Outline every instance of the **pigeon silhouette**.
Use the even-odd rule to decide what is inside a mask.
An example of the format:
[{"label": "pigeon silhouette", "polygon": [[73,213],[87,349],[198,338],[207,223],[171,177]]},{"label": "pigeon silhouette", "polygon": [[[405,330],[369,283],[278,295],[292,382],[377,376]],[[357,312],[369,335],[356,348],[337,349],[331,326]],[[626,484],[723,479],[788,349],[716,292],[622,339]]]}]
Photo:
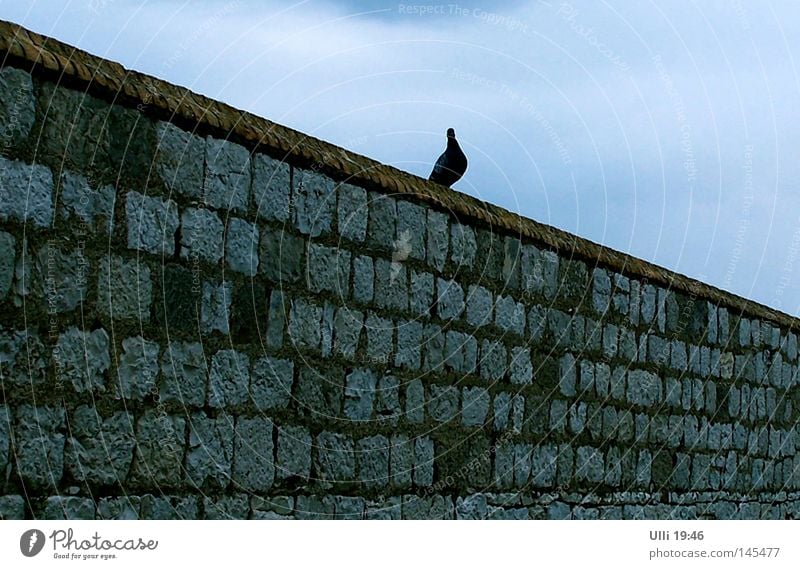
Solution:
[{"label": "pigeon silhouette", "polygon": [[445,186],[449,187],[461,178],[466,171],[468,162],[455,137],[455,132],[453,128],[447,129],[447,145],[446,149],[440,156],[436,162],[428,179]]}]

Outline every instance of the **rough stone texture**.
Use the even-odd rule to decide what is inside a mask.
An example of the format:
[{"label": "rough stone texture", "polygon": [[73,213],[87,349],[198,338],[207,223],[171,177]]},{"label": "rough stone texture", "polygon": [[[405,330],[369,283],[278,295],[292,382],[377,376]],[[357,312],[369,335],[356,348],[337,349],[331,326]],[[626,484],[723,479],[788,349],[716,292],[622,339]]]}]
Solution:
[{"label": "rough stone texture", "polygon": [[343,300],[349,297],[350,264],[351,254],[339,248],[324,246],[310,243],[308,249],[307,283],[310,290],[317,292],[328,291]]},{"label": "rough stone texture", "polygon": [[227,265],[231,270],[239,272],[252,277],[257,273],[259,258],[258,254],[259,234],[258,226],[238,218],[231,218],[228,222],[228,226],[225,241],[225,256]]},{"label": "rough stone texture", "polygon": [[40,165],[29,165],[20,161],[10,160],[0,157],[0,221],[12,221],[28,224],[38,228],[46,228],[52,226],[54,213],[53,196],[53,176],[49,169]]},{"label": "rough stone texture", "polygon": [[246,210],[249,204],[249,194],[251,182],[251,175],[249,153],[244,147],[226,140],[215,139],[210,136],[206,138],[205,155],[206,168],[203,189],[205,203],[209,206],[225,211],[229,210],[240,211]]},{"label": "rough stone texture", "polygon": [[11,289],[12,281],[14,276],[15,258],[15,249],[16,241],[13,235],[0,230],[0,301],[4,300]]},{"label": "rough stone texture", "polygon": [[451,224],[451,234],[450,238],[451,244],[451,261],[460,269],[465,269],[474,265],[477,249],[477,245],[474,231],[468,226],[458,223]]},{"label": "rough stone texture", "polygon": [[467,322],[473,326],[484,326],[492,323],[493,313],[493,300],[491,292],[482,286],[476,285],[470,285],[467,296],[466,305],[466,316]]},{"label": "rough stone texture", "polygon": [[147,265],[136,260],[129,260],[116,256],[101,258],[97,286],[97,307],[101,313],[113,320],[120,319],[128,319],[146,322],[150,321],[150,312],[153,296],[151,273]]},{"label": "rough stone texture", "polygon": [[36,407],[25,404],[16,408],[12,443],[14,447],[15,471],[27,486],[34,490],[50,490],[57,489],[63,473],[65,440],[65,414],[63,408],[51,407]]},{"label": "rough stone texture", "polygon": [[453,420],[459,412],[460,405],[459,404],[460,394],[456,387],[451,386],[431,385],[429,391],[428,415],[436,421],[444,423]]},{"label": "rough stone texture", "polygon": [[231,469],[233,460],[234,432],[234,420],[232,416],[221,414],[214,418],[209,417],[204,413],[198,412],[192,414],[189,421],[189,436],[185,462],[186,466],[186,477],[190,485],[199,489],[206,488],[225,488],[231,476]]},{"label": "rough stone texture", "polygon": [[367,304],[372,302],[374,295],[374,264],[371,257],[363,256],[358,256],[353,258],[353,300],[359,303]]},{"label": "rough stone texture", "polygon": [[92,406],[82,405],[75,410],[70,419],[69,430],[64,457],[66,469],[76,481],[102,485],[123,484],[126,478],[132,461],[134,448],[136,443],[134,436],[134,419],[129,413],[121,411],[102,418]]},{"label": "rough stone texture", "polygon": [[294,371],[294,362],[290,360],[279,359],[266,356],[255,361],[252,368],[250,383],[250,395],[258,410],[268,410],[286,408],[290,402]]},{"label": "rough stone texture", "polygon": [[457,282],[439,278],[437,281],[437,312],[440,319],[447,320],[458,318],[465,309],[465,300],[463,288]]},{"label": "rough stone texture", "polygon": [[[22,331],[11,331],[7,332],[0,332],[0,379],[7,385],[37,385],[45,381],[46,367],[46,353],[44,345],[38,335],[32,332]],[[57,356],[55,351],[53,357],[57,366]]]},{"label": "rough stone texture", "polygon": [[94,230],[101,230],[109,234],[113,232],[114,210],[116,195],[114,188],[109,184],[96,189],[91,188],[87,179],[83,176],[65,169],[61,174],[59,194],[59,211],[62,219],[77,219],[89,229]]},{"label": "rough stone texture", "polygon": [[366,236],[368,215],[367,192],[362,188],[348,184],[340,184],[337,189],[338,196],[337,209],[337,218],[339,233],[343,238],[358,242],[363,242]]},{"label": "rough stone texture", "polygon": [[211,210],[200,208],[188,208],[182,212],[180,229],[181,241],[181,257],[188,259],[196,258],[211,263],[216,264],[223,257],[223,246],[224,226],[217,213]]},{"label": "rough stone texture", "polygon": [[18,69],[10,67],[5,67],[0,72],[0,126],[0,139],[6,145],[20,144],[26,138],[30,132],[35,120],[35,102],[33,82],[30,74]]},{"label": "rough stone texture", "polygon": [[171,342],[161,355],[161,380],[159,388],[160,400],[164,402],[176,401],[183,406],[202,406],[206,400],[206,388],[208,381],[208,371],[202,345],[198,343]]},{"label": "rough stone texture", "polygon": [[252,189],[253,207],[259,217],[269,220],[284,222],[290,220],[290,198],[291,194],[290,179],[290,168],[287,163],[278,161],[263,154],[256,154],[251,157],[252,169]]},{"label": "rough stone texture", "polygon": [[0,496],[0,521],[5,520],[21,520],[25,519],[25,507],[26,501],[22,496],[12,495],[10,496]]},{"label": "rough stone texture", "polygon": [[481,346],[480,363],[480,375],[485,379],[491,381],[496,381],[500,380],[505,376],[507,369],[507,351],[503,343],[484,340]]},{"label": "rough stone texture", "polygon": [[157,410],[147,410],[138,421],[136,429],[136,449],[132,472],[133,478],[150,487],[171,486],[177,486],[183,477],[183,461],[185,452],[186,428],[186,420],[182,417],[169,415]]},{"label": "rough stone texture", "polygon": [[308,430],[302,427],[284,426],[278,428],[276,475],[278,479],[287,479],[296,478],[307,480],[310,475],[312,451],[312,438]]},{"label": "rough stone texture", "polygon": [[259,266],[261,271],[270,279],[277,282],[295,282],[299,280],[305,271],[305,241],[301,238],[267,226],[262,232],[259,248]]},{"label": "rough stone texture", "polygon": [[156,125],[156,148],[154,166],[161,181],[170,191],[192,198],[200,198],[203,190],[203,183],[205,152],[205,139],[181,129],[171,123],[160,121]]},{"label": "rough stone texture", "polygon": [[352,481],[355,476],[355,456],[353,440],[345,435],[328,432],[322,432],[316,438],[314,448],[314,468],[321,481],[334,482],[343,482]]},{"label": "rough stone texture", "polygon": [[373,410],[373,404],[377,382],[376,378],[370,370],[357,369],[347,375],[345,388],[344,411],[345,415],[350,419],[354,421],[370,421]]},{"label": "rough stone texture", "polygon": [[141,337],[131,337],[122,341],[122,352],[117,370],[117,377],[118,381],[116,386],[118,397],[128,399],[141,400],[155,392],[156,388],[159,370],[159,347],[158,343],[146,340]]},{"label": "rough stone texture", "polygon": [[233,481],[238,487],[251,492],[265,492],[270,489],[275,478],[275,466],[273,456],[272,420],[262,417],[239,417],[236,421],[235,443],[234,448]]},{"label": "rough stone texture", "polygon": [[91,391],[106,391],[106,373],[110,366],[109,345],[109,339],[107,333],[102,328],[91,332],[84,332],[75,327],[71,327],[59,336],[54,354],[54,359],[57,375],[57,382],[68,381],[74,390],[79,393]]},{"label": "rough stone texture", "polygon": [[428,264],[437,270],[442,271],[445,265],[447,259],[449,239],[448,222],[448,216],[432,209],[428,209],[427,216],[427,260]]},{"label": "rough stone texture", "polygon": [[489,410],[490,396],[487,390],[479,387],[473,388],[464,388],[462,396],[462,423],[466,426],[481,426],[485,421]]},{"label": "rough stone texture", "polygon": [[175,236],[180,224],[177,205],[173,201],[144,195],[134,191],[126,193],[125,204],[127,235],[127,244],[129,248],[160,255],[171,256],[175,253]]},{"label": "rough stone texture", "polygon": [[39,252],[36,261],[36,290],[45,301],[52,312],[65,312],[73,310],[84,304],[87,298],[88,286],[88,278],[91,271],[90,262],[80,249],[66,252],[55,246],[45,245]]},{"label": "rough stone texture", "polygon": [[217,331],[226,335],[230,333],[230,327],[229,318],[231,302],[231,282],[223,282],[218,284],[203,282],[202,295],[200,326],[203,333],[208,334]]},{"label": "rough stone texture", "polygon": [[248,398],[249,376],[249,360],[247,355],[231,350],[221,350],[213,356],[209,373],[208,404],[212,407],[225,407],[237,405],[246,402]]},{"label": "rough stone texture", "polygon": [[332,180],[316,172],[300,169],[294,169],[293,180],[293,199],[295,227],[302,233],[314,237],[331,231],[333,216],[336,206],[336,195]]},{"label": "rough stone texture", "polygon": [[389,482],[390,442],[385,436],[378,435],[358,440],[356,447],[356,451],[358,466],[358,477],[364,488],[378,488],[386,486]]},{"label": "rough stone texture", "polygon": [[288,334],[291,341],[297,348],[319,349],[320,344],[322,339],[320,325],[322,318],[322,309],[301,299],[292,301],[288,329]]},{"label": "rough stone texture", "polygon": [[95,520],[95,503],[89,498],[82,498],[74,496],[52,496],[47,499],[43,513],[43,518],[51,520]]}]

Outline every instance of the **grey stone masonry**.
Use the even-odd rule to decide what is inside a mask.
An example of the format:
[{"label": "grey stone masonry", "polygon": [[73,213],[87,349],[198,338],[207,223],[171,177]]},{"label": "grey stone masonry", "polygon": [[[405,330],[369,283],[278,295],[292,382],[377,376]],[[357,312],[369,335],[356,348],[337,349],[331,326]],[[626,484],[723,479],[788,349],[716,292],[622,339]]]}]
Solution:
[{"label": "grey stone masonry", "polygon": [[227,349],[218,351],[212,358],[209,374],[208,403],[210,407],[227,407],[241,404],[247,401],[249,381],[249,359],[247,355]]},{"label": "grey stone masonry", "polygon": [[129,248],[156,254],[172,255],[175,250],[175,235],[179,225],[178,210],[176,204],[170,200],[152,197],[133,191],[127,193],[125,205],[127,232],[127,244]]},{"label": "grey stone masonry", "polygon": [[104,485],[120,484],[124,482],[130,468],[136,443],[134,435],[134,419],[129,413],[120,411],[106,417],[101,417],[95,408],[87,405],[82,405],[77,408],[70,419],[70,428],[67,440],[64,461],[67,470],[75,480]]},{"label": "grey stone masonry", "polygon": [[397,201],[397,235],[396,246],[397,250],[402,250],[404,254],[410,258],[424,260],[426,248],[426,209],[422,206],[402,200]]},{"label": "grey stone masonry", "polygon": [[188,343],[172,341],[163,352],[161,358],[161,376],[159,392],[160,400],[165,402],[175,401],[184,406],[198,407],[204,405],[206,398],[206,388],[208,381],[208,371],[202,345],[198,343]]},{"label": "grey stone masonry", "polygon": [[209,487],[218,488],[225,488],[230,480],[233,458],[234,420],[232,416],[222,414],[212,419],[202,412],[196,412],[189,418],[189,437],[185,460],[187,481],[194,487],[199,488]]},{"label": "grey stone masonry", "polygon": [[6,67],[0,70],[0,126],[0,138],[6,145],[19,144],[28,136],[35,121],[35,105],[33,81],[30,74],[18,69],[10,67]]},{"label": "grey stone masonry", "polygon": [[56,246],[48,244],[41,248],[36,259],[36,273],[37,277],[35,289],[42,298],[46,299],[50,310],[56,312],[66,312],[74,310],[80,306],[87,300],[89,275],[91,271],[90,261],[84,256],[82,250],[78,249],[67,251],[62,250]]},{"label": "grey stone masonry", "polygon": [[181,257],[188,259],[196,258],[211,263],[216,263],[223,257],[224,227],[222,221],[216,212],[203,208],[188,208],[181,214]]},{"label": "grey stone masonry", "polygon": [[464,292],[461,286],[456,282],[439,278],[437,281],[437,312],[440,319],[447,320],[457,318],[461,315],[465,308],[465,303]]},{"label": "grey stone masonry", "polygon": [[54,213],[53,194],[53,176],[49,169],[40,165],[31,166],[19,161],[6,159],[0,156],[0,221],[15,221],[21,223],[30,223],[33,227],[46,228],[52,225]]},{"label": "grey stone masonry", "polygon": [[139,337],[132,337],[122,340],[122,346],[123,352],[120,357],[117,372],[117,396],[126,399],[141,400],[155,392],[159,373],[159,344]]},{"label": "grey stone masonry", "polygon": [[338,231],[343,238],[358,242],[363,242],[366,236],[368,215],[367,192],[362,188],[348,184],[341,184],[337,189],[338,194],[337,215]]},{"label": "grey stone masonry", "polygon": [[252,169],[252,194],[253,206],[258,216],[267,220],[285,222],[290,219],[291,205],[290,168],[288,164],[274,159],[263,154],[256,154],[251,157]]},{"label": "grey stone masonry", "polygon": [[184,474],[183,463],[185,453],[186,429],[186,421],[183,417],[173,416],[153,410],[148,410],[139,419],[136,426],[136,447],[132,472],[133,479],[151,487],[170,486],[177,486],[181,481]]},{"label": "grey stone masonry", "polygon": [[65,219],[77,218],[90,229],[103,231],[110,234],[113,230],[114,212],[116,193],[113,187],[108,185],[95,189],[91,188],[87,179],[83,176],[65,169],[61,174],[59,196],[60,201],[59,210],[61,217]]},{"label": "grey stone masonry", "polygon": [[109,338],[105,330],[100,329],[85,333],[74,326],[59,335],[54,354],[54,362],[57,374],[57,382],[68,382],[76,392],[106,391],[106,374],[110,366],[109,343]]},{"label": "grey stone masonry", "polygon": [[63,473],[65,440],[65,414],[63,408],[53,407],[35,407],[31,405],[21,405],[16,409],[13,436],[14,459],[16,472],[30,489],[47,489],[51,491],[58,488]]},{"label": "grey stone masonry", "polygon": [[6,297],[11,289],[14,274],[16,241],[13,235],[0,230],[0,302]]},{"label": "grey stone masonry", "polygon": [[225,239],[225,257],[229,268],[234,271],[240,272],[248,276],[254,276],[257,272],[259,259],[258,255],[259,231],[256,225],[238,218],[230,218]]},{"label": "grey stone masonry", "polygon": [[305,480],[309,479],[312,459],[312,438],[307,429],[303,427],[283,426],[278,428],[276,475],[277,479],[289,479],[295,477]]},{"label": "grey stone masonry", "polygon": [[113,320],[122,319],[128,319],[147,323],[150,319],[150,311],[152,300],[152,281],[150,268],[144,263],[115,256],[101,258],[97,286],[97,307],[100,313]]},{"label": "grey stone masonry", "polygon": [[253,363],[250,379],[250,396],[257,409],[262,410],[283,409],[287,407],[290,401],[294,375],[294,364],[292,360],[279,359],[264,355]]},{"label": "grey stone masonry", "polygon": [[239,417],[236,421],[236,427],[234,435],[233,464],[232,476],[234,484],[244,490],[254,492],[266,492],[272,487],[275,477],[273,438],[274,425],[268,417],[258,417]]},{"label": "grey stone masonry", "polygon": [[203,138],[185,131],[170,123],[159,121],[156,125],[157,146],[154,163],[155,169],[161,181],[170,191],[192,198],[198,198],[202,197],[206,140]]},{"label": "grey stone masonry", "polygon": [[247,149],[233,142],[206,137],[205,158],[206,166],[203,190],[205,203],[209,206],[221,210],[245,211],[249,204],[249,196],[251,181],[251,175],[249,153]]},{"label": "grey stone masonry", "polygon": [[330,232],[332,228],[333,214],[336,208],[336,196],[332,179],[310,170],[294,169],[292,201],[295,226],[301,233],[314,237]]}]

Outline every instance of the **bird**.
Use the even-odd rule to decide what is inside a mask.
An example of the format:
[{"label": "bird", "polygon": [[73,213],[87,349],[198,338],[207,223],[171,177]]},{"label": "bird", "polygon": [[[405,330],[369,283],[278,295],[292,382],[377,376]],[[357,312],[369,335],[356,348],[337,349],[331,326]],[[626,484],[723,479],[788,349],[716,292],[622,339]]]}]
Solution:
[{"label": "bird", "polygon": [[447,128],[447,145],[446,149],[438,158],[428,179],[440,184],[449,187],[460,179],[467,169],[468,162],[456,139],[454,128]]}]

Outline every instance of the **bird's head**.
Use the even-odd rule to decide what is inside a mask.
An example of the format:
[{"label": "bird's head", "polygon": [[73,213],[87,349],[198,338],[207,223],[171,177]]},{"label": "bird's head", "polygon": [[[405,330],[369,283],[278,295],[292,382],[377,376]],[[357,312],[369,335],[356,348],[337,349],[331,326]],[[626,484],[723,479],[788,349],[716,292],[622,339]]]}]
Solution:
[{"label": "bird's head", "polygon": [[450,138],[454,139],[455,137],[455,132],[453,128],[448,128],[447,131],[447,137]]}]

